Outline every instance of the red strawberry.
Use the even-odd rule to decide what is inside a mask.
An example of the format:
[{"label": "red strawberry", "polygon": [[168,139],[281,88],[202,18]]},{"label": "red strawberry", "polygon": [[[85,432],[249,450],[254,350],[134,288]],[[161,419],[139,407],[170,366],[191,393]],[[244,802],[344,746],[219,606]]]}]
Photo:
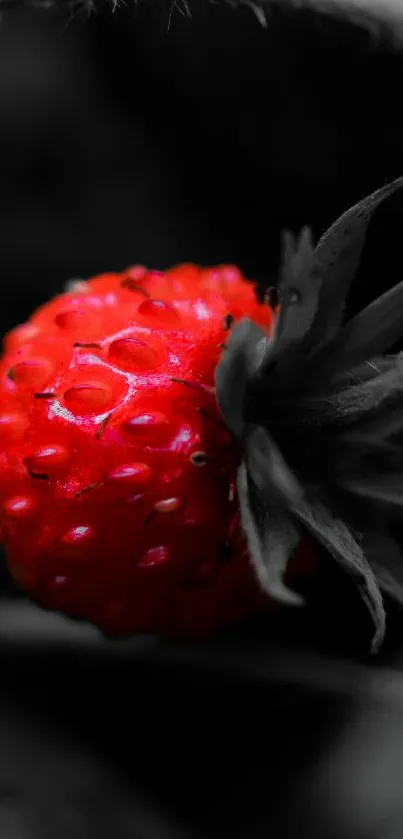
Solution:
[{"label": "red strawberry", "polygon": [[228,329],[243,314],[270,330],[270,309],[256,302],[253,290],[234,266],[203,270],[187,264],[162,274],[136,266],[120,274],[104,274],[42,306],[29,321],[8,333],[0,366],[0,523],[12,576],[43,606],[86,618],[112,634],[151,631],[203,634],[266,604],[267,598],[259,591],[240,530],[235,489],[237,450],[219,415],[213,390],[214,372]]}]

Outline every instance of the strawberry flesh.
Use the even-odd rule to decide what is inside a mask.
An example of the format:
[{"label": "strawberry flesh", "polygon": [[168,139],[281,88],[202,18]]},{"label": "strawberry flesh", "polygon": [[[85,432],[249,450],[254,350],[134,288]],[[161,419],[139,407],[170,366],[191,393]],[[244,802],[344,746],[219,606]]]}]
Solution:
[{"label": "strawberry flesh", "polygon": [[214,394],[214,371],[231,325],[242,316],[248,316],[270,331],[270,309],[256,301],[252,287],[232,265],[207,270],[184,264],[162,274],[136,265],[120,274],[103,274],[42,306],[33,316],[6,336],[4,354],[0,366],[0,525],[11,575],[43,606],[92,621],[110,634],[157,632],[200,636],[268,604],[254,577],[240,527],[235,487],[238,451],[218,412]]}]

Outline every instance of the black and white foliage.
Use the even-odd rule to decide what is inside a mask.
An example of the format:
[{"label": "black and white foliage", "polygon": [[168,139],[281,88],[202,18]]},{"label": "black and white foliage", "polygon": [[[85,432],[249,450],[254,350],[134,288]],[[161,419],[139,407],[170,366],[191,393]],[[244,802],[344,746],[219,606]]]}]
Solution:
[{"label": "black and white foliage", "polygon": [[403,604],[403,556],[390,531],[390,522],[403,511],[403,354],[392,351],[403,335],[403,281],[392,288],[351,318],[345,312],[346,298],[357,273],[371,217],[379,205],[403,187],[402,177],[368,196],[341,216],[314,247],[308,227],[297,237],[286,231],[278,289],[280,302],[270,338],[247,319],[235,326],[216,373],[217,399],[226,422],[241,442],[243,454],[238,480],[243,525],[256,571],[263,588],[283,602],[300,603],[302,599],[286,589],[282,577],[302,533],[308,531],[354,580],[374,622],[371,651],[379,649],[385,633],[385,613],[382,590]]}]

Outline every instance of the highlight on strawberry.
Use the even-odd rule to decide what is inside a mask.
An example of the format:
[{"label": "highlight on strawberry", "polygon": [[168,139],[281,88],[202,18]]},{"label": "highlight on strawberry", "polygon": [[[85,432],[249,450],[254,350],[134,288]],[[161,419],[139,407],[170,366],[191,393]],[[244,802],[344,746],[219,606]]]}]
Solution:
[{"label": "highlight on strawberry", "polygon": [[301,606],[304,601],[292,586],[295,579],[311,571],[323,553],[340,564],[355,582],[374,620],[372,651],[379,649],[386,631],[382,590],[403,603],[403,558],[389,526],[402,507],[403,451],[397,439],[402,427],[402,359],[393,349],[403,334],[403,282],[352,318],[345,315],[345,301],[358,269],[369,221],[375,209],[403,185],[401,178],[370,195],[344,214],[314,247],[308,227],[298,237],[286,232],[277,293],[279,306],[269,305],[270,294],[259,295],[236,267],[201,268],[188,264],[160,273],[136,265],[119,274],[108,273],[79,284],[49,302],[6,336],[0,367],[0,528],[12,577],[42,606],[90,621],[109,634],[122,635],[144,632],[206,636],[217,628],[269,607],[272,601]]}]

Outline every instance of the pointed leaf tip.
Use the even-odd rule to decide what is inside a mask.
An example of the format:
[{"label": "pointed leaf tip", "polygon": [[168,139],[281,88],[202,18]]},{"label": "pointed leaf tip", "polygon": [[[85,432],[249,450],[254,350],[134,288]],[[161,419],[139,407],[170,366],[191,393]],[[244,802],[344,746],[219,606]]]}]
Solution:
[{"label": "pointed leaf tip", "polygon": [[311,229],[305,226],[297,238],[289,231],[284,231],[282,261],[280,270],[279,291],[280,307],[274,326],[272,337],[264,363],[265,370],[269,368],[275,358],[282,367],[284,352],[290,347],[300,345],[311,328],[316,312],[318,303],[321,279],[316,269]]},{"label": "pointed leaf tip", "polygon": [[320,239],[315,250],[315,258],[322,280],[321,292],[317,316],[310,335],[310,342],[312,347],[327,343],[335,337],[341,324],[346,298],[350,287],[357,273],[366,237],[368,225],[375,210],[386,200],[403,187],[403,177],[400,177],[365,197],[344,213],[336,220]]},{"label": "pointed leaf tip", "polygon": [[280,287],[283,292],[289,289],[293,284],[298,283],[303,275],[309,275],[312,271],[314,259],[314,249],[312,232],[310,227],[305,226],[296,237],[290,230],[283,231],[282,238],[282,261],[280,277]]},{"label": "pointed leaf tip", "polygon": [[386,630],[386,615],[381,592],[369,563],[362,549],[345,523],[332,515],[331,511],[319,501],[312,500],[310,504],[305,504],[295,508],[295,514],[317,539],[324,546],[337,562],[351,577],[358,589],[371,617],[374,627],[374,632],[371,644],[371,653],[376,653],[382,645]]},{"label": "pointed leaf tip", "polygon": [[381,520],[376,528],[370,526],[364,536],[366,555],[380,587],[398,606],[403,607],[403,557],[401,548],[391,533],[388,523]]}]

